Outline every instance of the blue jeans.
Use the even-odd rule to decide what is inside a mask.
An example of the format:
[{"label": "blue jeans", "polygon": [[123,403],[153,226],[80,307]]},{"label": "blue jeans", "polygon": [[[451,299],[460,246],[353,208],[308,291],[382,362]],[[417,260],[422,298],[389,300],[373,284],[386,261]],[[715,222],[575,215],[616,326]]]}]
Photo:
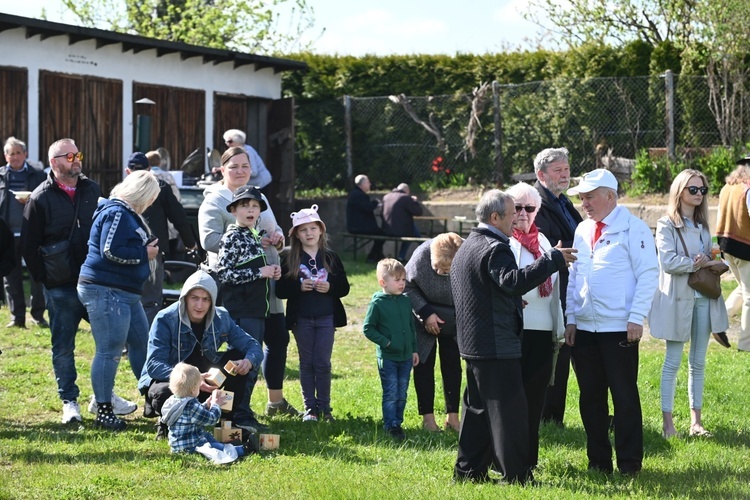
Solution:
[{"label": "blue jeans", "polygon": [[335,331],[333,315],[311,318],[299,317],[293,332],[297,343],[300,363],[300,383],[305,408],[322,413],[330,413],[331,373],[331,360]]},{"label": "blue jeans", "polygon": [[92,385],[97,403],[111,402],[111,395],[123,348],[128,344],[128,356],[136,381],[140,377],[146,356],[149,326],[143,307],[140,301],[141,295],[114,288],[91,284],[79,284],[77,288],[79,297],[88,312],[96,350],[91,369]]},{"label": "blue jeans", "polygon": [[76,333],[81,320],[87,319],[87,311],[79,299],[75,288],[72,284],[49,289],[44,286],[43,291],[48,310],[51,335],[53,368],[58,386],[58,393],[61,399],[73,401],[77,400],[80,393],[76,384],[77,374],[74,357]]},{"label": "blue jeans", "polygon": [[[245,389],[241,401],[234,409],[234,420],[238,423],[242,424],[247,422],[247,421],[253,413],[250,407],[251,397],[258,378],[260,366],[253,366],[253,369],[247,375]],[[255,339],[262,345],[264,339],[265,325],[265,318],[242,318],[237,321],[238,326]]]},{"label": "blue jeans", "polygon": [[385,359],[378,359],[378,368],[383,392],[382,403],[382,409],[385,429],[400,427],[403,422],[403,417],[406,404],[407,393],[412,366],[412,360],[400,361],[393,361]]}]

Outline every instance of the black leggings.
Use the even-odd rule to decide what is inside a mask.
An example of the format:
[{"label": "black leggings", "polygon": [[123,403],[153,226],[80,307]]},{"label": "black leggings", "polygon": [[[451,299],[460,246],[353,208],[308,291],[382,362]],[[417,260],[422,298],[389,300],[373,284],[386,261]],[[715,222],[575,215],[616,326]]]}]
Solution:
[{"label": "black leggings", "polygon": [[434,413],[435,382],[435,375],[434,370],[438,345],[446,413],[458,413],[460,406],[460,393],[462,370],[458,345],[455,337],[444,338],[438,337],[436,342],[426,360],[422,360],[414,369],[414,384],[417,396],[419,414],[422,415]]},{"label": "black leggings", "polygon": [[264,345],[264,358],[262,364],[262,372],[269,390],[281,390],[283,387],[287,356],[287,350],[290,339],[290,334],[286,327],[285,317],[283,313],[271,314],[266,318],[265,325],[265,332],[263,341]]}]

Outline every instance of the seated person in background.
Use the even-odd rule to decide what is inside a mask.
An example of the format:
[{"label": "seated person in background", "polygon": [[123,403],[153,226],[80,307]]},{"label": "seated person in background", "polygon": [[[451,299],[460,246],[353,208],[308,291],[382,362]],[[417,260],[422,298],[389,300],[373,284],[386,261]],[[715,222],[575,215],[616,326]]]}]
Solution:
[{"label": "seated person in background", "polygon": [[[377,199],[371,199],[367,194],[371,189],[371,184],[369,178],[365,175],[360,174],[355,177],[355,186],[349,194],[347,201],[346,215],[347,219],[347,231],[353,234],[376,235],[383,235],[385,234],[378,224],[374,213],[380,204]],[[369,263],[376,263],[384,257],[383,252],[383,247],[384,241],[374,241],[371,249],[365,260]]]},{"label": "seated person in background", "polygon": [[[169,427],[169,442],[172,453],[182,452],[195,453],[197,448],[208,443],[213,448],[224,451],[225,445],[216,440],[213,435],[205,430],[205,426],[217,424],[221,416],[221,406],[225,401],[226,395],[222,394],[218,390],[214,390],[209,398],[202,404],[198,399],[203,381],[200,371],[194,366],[184,363],[178,363],[173,369],[169,379],[169,387],[173,394],[163,405],[163,419]],[[247,453],[257,452],[257,447],[253,447],[254,440],[250,439],[246,445],[233,445],[239,459]]]},{"label": "seated person in background", "polygon": [[[392,191],[384,196],[383,201],[383,229],[385,234],[393,236],[402,236],[419,237],[420,235],[415,223],[413,217],[423,215],[422,207],[417,200],[416,196],[410,195],[410,189],[407,184],[401,183]],[[409,242],[403,242],[398,257],[401,262],[405,262],[407,257],[410,244]]]},{"label": "seated person in background", "polygon": [[[158,313],[151,326],[146,360],[138,387],[142,394],[146,396],[144,416],[151,417],[162,415],[162,405],[173,394],[169,387],[169,378],[175,366],[181,361],[197,367],[203,374],[211,368],[220,368],[227,377],[223,387],[227,390],[234,392],[235,401],[242,401],[248,373],[262,361],[263,353],[257,341],[238,326],[224,308],[214,306],[218,289],[212,277],[200,269],[185,281],[178,301]],[[216,387],[202,380],[200,400],[206,400]],[[167,426],[161,420],[157,425],[157,440],[166,437]],[[233,361],[236,375],[230,375],[223,369],[227,361]],[[232,419],[234,410],[226,418]],[[223,347],[226,351],[218,351]]]}]

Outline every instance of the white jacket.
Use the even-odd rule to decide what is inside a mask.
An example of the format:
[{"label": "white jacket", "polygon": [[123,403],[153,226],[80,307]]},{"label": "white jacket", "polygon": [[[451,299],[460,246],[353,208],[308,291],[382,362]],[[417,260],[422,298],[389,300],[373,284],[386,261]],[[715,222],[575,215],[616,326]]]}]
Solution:
[{"label": "white jacket", "polygon": [[654,293],[657,288],[659,275],[657,254],[653,235],[649,227],[641,220],[630,213],[626,207],[618,206],[602,221],[606,224],[601,238],[591,248],[591,242],[595,229],[595,221],[588,219],[579,224],[575,232],[573,247],[578,250],[577,257],[571,268],[567,292],[567,324],[575,324],[578,329],[593,332],[626,332],[629,321],[641,326],[650,309]]}]

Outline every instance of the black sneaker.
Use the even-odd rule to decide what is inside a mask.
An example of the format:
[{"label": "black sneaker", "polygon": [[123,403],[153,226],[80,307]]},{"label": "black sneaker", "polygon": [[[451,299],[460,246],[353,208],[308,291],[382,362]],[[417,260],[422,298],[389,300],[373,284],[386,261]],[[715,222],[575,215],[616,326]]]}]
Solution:
[{"label": "black sneaker", "polygon": [[157,442],[158,441],[164,440],[168,438],[168,427],[165,423],[164,425],[160,420],[156,425],[157,430],[155,438]]},{"label": "black sneaker", "polygon": [[265,433],[270,429],[267,425],[260,423],[254,415],[250,415],[249,418],[242,421],[238,421],[232,422],[235,426],[242,429],[254,434]]},{"label": "black sneaker", "polygon": [[395,439],[399,441],[402,441],[406,439],[406,436],[403,430],[400,426],[396,426],[398,427],[392,427],[388,429],[388,433]]},{"label": "black sneaker", "polygon": [[94,421],[94,428],[100,428],[105,430],[114,431],[121,431],[126,430],[127,426],[126,422],[120,419],[116,416],[111,412],[100,412],[97,417]]}]

